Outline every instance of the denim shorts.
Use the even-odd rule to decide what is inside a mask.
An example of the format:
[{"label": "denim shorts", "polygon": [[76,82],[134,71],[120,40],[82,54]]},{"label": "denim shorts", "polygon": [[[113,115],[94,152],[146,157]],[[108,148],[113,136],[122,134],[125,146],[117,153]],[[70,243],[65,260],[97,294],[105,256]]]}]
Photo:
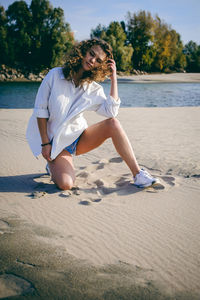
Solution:
[{"label": "denim shorts", "polygon": [[72,155],[76,155],[76,150],[77,144],[80,138],[80,135],[73,143],[63,149],[66,150]]}]

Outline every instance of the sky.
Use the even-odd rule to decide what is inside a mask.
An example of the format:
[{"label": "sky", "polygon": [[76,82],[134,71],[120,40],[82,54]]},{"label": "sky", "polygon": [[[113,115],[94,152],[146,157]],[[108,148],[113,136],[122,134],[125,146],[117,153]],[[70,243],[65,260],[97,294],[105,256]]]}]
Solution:
[{"label": "sky", "polygon": [[[95,29],[98,24],[108,26],[111,21],[126,21],[127,12],[137,13],[141,10],[149,11],[154,18],[157,13],[157,15],[179,33],[184,44],[185,44],[191,40],[200,45],[200,0],[123,0],[73,0],[50,0],[50,3],[55,7],[60,7],[64,10],[65,20],[69,24],[74,34],[76,40],[80,41],[90,37],[91,29]],[[10,0],[0,0],[0,4],[6,9],[11,4],[16,1]],[[32,0],[26,0],[26,1],[29,6]]]}]

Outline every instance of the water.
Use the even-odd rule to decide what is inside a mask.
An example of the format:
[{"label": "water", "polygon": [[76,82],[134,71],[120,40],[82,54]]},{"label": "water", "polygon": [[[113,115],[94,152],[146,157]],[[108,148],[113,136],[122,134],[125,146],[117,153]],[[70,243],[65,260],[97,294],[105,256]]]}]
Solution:
[{"label": "water", "polygon": [[0,83],[0,108],[33,108],[38,87],[39,87],[40,83],[24,82],[10,82],[6,83],[2,82],[4,83]]},{"label": "water", "polygon": [[[126,107],[165,107],[188,106],[200,106],[200,83],[119,83],[119,94],[122,102],[121,106]],[[109,93],[109,84],[104,83],[103,85],[105,90],[105,92]]]},{"label": "water", "polygon": [[[121,107],[165,107],[188,106],[200,106],[200,83],[119,83],[119,95],[121,99]],[[10,82],[6,83],[2,82],[4,83],[0,83],[0,108],[33,108],[36,94],[40,83],[18,82]],[[106,94],[109,94],[110,87],[110,83],[102,83]]]}]

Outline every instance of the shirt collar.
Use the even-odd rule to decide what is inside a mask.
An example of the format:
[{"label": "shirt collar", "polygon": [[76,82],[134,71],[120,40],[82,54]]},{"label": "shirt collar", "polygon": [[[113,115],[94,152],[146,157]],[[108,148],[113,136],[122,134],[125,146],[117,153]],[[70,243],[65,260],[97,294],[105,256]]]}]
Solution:
[{"label": "shirt collar", "polygon": [[[86,91],[89,86],[90,85],[86,82],[84,82],[82,88],[83,86],[84,91]],[[63,70],[61,67],[60,78],[61,79],[65,79],[63,72]]]}]

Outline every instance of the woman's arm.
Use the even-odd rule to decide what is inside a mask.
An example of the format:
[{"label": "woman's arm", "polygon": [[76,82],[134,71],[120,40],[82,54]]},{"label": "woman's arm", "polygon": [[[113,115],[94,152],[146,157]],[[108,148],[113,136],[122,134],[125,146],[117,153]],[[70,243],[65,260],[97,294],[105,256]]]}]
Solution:
[{"label": "woman's arm", "polygon": [[108,61],[108,65],[110,68],[112,72],[111,76],[110,77],[111,81],[110,96],[111,96],[117,101],[119,99],[118,94],[117,76],[116,69],[116,65],[114,60],[110,59]]},{"label": "woman's arm", "polygon": [[47,144],[48,143],[50,142],[47,133],[47,123],[48,119],[44,118],[37,118],[37,121],[40,134],[42,142],[42,144],[46,144],[48,145],[42,146],[42,153],[43,157],[48,161],[51,161],[50,155],[51,153],[51,144]]},{"label": "woman's arm", "polygon": [[94,105],[93,109],[90,109],[95,111],[99,114],[108,118],[112,118],[117,116],[120,105],[120,99],[118,95],[117,75],[116,70],[116,65],[114,60],[110,59],[109,59],[107,63],[111,71],[112,71],[110,76],[111,82],[110,92],[110,96],[106,97],[103,87],[101,85],[98,89],[95,96],[92,96],[96,98],[96,103],[98,103],[96,106]]}]

